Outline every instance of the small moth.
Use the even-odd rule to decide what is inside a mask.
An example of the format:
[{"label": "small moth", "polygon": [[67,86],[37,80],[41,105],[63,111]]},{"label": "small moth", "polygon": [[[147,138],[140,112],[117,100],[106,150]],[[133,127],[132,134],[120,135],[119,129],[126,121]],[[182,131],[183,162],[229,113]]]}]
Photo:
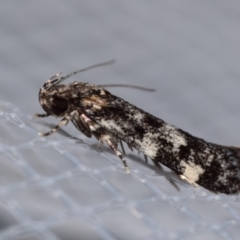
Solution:
[{"label": "small moth", "polygon": [[61,73],[56,74],[44,83],[39,92],[39,101],[46,114],[36,114],[36,116],[41,117],[53,116],[62,118],[57,126],[46,133],[39,133],[40,136],[47,136],[55,132],[63,126],[67,125],[70,120],[76,128],[89,138],[93,136],[101,142],[105,142],[122,161],[127,172],[130,172],[126,162],[121,152],[118,149],[118,143],[126,142],[130,149],[136,149],[153,160],[156,165],[160,163],[168,167],[183,179],[194,185],[199,185],[207,189],[216,193],[235,194],[240,192],[240,148],[224,146],[208,142],[202,139],[195,137],[184,131],[144,111],[124,100],[112,94],[104,88],[108,85],[96,85],[80,82],[73,82],[67,85],[60,84],[66,79],[78,73],[97,67],[103,66],[114,62],[110,61],[91,66],[74,72],[61,78]]}]

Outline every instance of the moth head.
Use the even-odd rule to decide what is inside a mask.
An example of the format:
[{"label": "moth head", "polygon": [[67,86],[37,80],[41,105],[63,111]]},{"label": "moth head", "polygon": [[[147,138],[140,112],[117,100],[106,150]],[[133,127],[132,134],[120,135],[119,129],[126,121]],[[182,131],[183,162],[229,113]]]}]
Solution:
[{"label": "moth head", "polygon": [[52,90],[51,88],[47,90],[46,88],[42,87],[39,92],[39,101],[41,105],[45,112],[49,114],[57,117],[61,117],[65,115],[65,114],[68,109],[68,104],[69,106],[67,99],[62,96],[59,96],[58,91],[58,89],[65,86],[66,85],[57,85],[59,86],[55,86]]},{"label": "moth head", "polygon": [[[67,111],[70,111],[70,107],[68,102],[67,99],[67,92],[65,97],[64,98],[64,94],[59,94],[60,91],[61,93],[61,89],[64,90],[65,86],[66,85],[59,84],[68,78],[74,75],[87,70],[98,67],[108,65],[114,63],[114,60],[111,60],[111,61],[99,63],[73,72],[65,76],[61,77],[61,73],[58,73],[53,76],[45,82],[42,88],[40,88],[39,95],[39,101],[42,107],[45,111],[45,112],[49,114],[57,117],[61,117],[65,115]],[[64,92],[63,90],[62,93]]]}]

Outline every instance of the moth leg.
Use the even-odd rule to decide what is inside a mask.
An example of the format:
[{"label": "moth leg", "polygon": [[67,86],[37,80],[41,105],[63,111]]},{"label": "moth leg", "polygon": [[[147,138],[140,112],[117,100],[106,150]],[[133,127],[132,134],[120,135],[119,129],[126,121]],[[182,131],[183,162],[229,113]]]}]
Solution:
[{"label": "moth leg", "polygon": [[[166,176],[165,177],[174,188],[178,191],[180,191],[180,190],[177,184],[171,179]],[[162,166],[155,160],[153,158],[152,161],[156,167],[160,169],[161,170],[163,170]]]},{"label": "moth leg", "polygon": [[[128,167],[127,163],[121,152],[117,149],[118,141],[118,140],[115,136],[110,133],[107,132],[102,128],[98,130],[103,132],[98,138],[100,142],[101,142],[105,141],[112,150],[114,151],[115,155],[119,157],[123,163],[125,170],[128,173],[130,173],[130,171]],[[122,143],[121,145],[123,149],[123,151],[125,154],[124,149]],[[121,140],[119,140],[120,142],[121,144]]]},{"label": "moth leg", "polygon": [[61,127],[67,125],[69,121],[73,118],[76,113],[77,115],[77,111],[74,111],[72,112],[63,118],[62,119],[59,123],[58,125],[57,125],[48,132],[46,133],[38,133],[39,136],[48,136],[59,130]]},{"label": "moth leg", "polygon": [[90,129],[88,125],[87,123],[86,125],[86,123],[82,117],[83,114],[80,115],[78,111],[78,114],[75,114],[73,118],[71,120],[75,127],[86,136],[90,138],[91,138],[92,134]]},{"label": "moth leg", "polygon": [[42,114],[34,114],[34,116],[42,118],[50,116],[50,114],[46,113]]},{"label": "moth leg", "polygon": [[152,161],[156,167],[162,170],[163,168],[162,167],[156,160],[152,159]]},{"label": "moth leg", "polygon": [[129,149],[132,151],[133,151],[133,149],[131,145],[129,144],[127,144]]},{"label": "moth leg", "polygon": [[121,139],[119,139],[119,140],[123,154],[126,154],[125,151],[123,144]]},{"label": "moth leg", "polygon": [[108,145],[121,160],[127,173],[130,173],[127,163],[122,154],[117,148],[118,140],[116,137],[109,132],[108,132],[103,128],[99,125],[95,123],[84,114],[81,115],[81,116],[85,123],[88,125],[92,132],[95,137],[101,142],[105,141]]},{"label": "moth leg", "polygon": [[110,137],[107,133],[106,135],[102,135],[101,137],[108,145],[114,152],[122,161],[125,169],[127,173],[130,173],[130,171],[128,167],[127,163],[122,154],[117,148],[116,143],[115,144],[112,140],[111,142],[111,135]]},{"label": "moth leg", "polygon": [[147,164],[148,163],[148,159],[146,155],[144,153],[144,157]]}]

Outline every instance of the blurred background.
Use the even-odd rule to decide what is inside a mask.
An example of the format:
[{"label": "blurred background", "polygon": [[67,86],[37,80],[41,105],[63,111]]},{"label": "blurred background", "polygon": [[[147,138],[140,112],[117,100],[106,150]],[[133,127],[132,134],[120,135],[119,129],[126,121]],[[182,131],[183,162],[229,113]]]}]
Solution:
[{"label": "blurred background", "polygon": [[[122,164],[105,145],[98,149],[96,139],[87,139],[70,124],[59,132],[47,138],[39,138],[36,132],[46,132],[60,121],[51,117],[47,119],[35,119],[33,113],[44,113],[38,101],[38,90],[48,78],[59,72],[65,74],[101,62],[116,58],[116,64],[84,72],[69,79],[67,83],[75,80],[97,84],[114,83],[133,84],[156,89],[154,93],[144,92],[132,89],[116,88],[108,89],[114,94],[160,118],[206,140],[222,144],[239,146],[240,58],[240,1],[194,1],[186,0],[122,1],[98,0],[84,1],[43,0],[41,1],[1,1],[0,14],[0,70],[1,74],[0,87],[0,239],[26,240],[51,239],[49,240],[103,239],[239,239],[240,217],[239,196],[215,195],[202,188],[197,189],[179,180],[176,175],[168,171],[156,171],[151,164],[145,164],[142,156],[127,150],[126,158],[132,172],[127,175],[122,168]],[[179,192],[167,180],[166,175],[180,187]]]}]

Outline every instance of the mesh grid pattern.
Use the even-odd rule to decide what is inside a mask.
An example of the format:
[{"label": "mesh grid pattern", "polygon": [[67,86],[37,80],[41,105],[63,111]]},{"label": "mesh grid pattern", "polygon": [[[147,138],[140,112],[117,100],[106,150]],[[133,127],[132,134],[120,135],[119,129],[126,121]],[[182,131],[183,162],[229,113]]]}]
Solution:
[{"label": "mesh grid pattern", "polygon": [[[1,206],[1,239],[130,239],[200,239],[204,238],[209,239],[233,239],[234,232],[238,233],[239,215],[238,196],[229,197],[212,194],[202,189],[192,190],[192,187],[179,181],[176,176],[175,180],[180,187],[180,192],[171,186],[161,172],[154,172],[154,168],[145,164],[142,160],[138,159],[139,163],[144,165],[142,170],[130,161],[131,174],[125,174],[118,159],[106,149],[99,149],[87,142],[87,139],[78,140],[70,135],[66,139],[67,132],[62,130],[53,137],[38,139],[36,129],[42,126],[38,120],[23,114],[12,104],[1,101],[0,106],[0,124],[1,133],[7,132],[8,140],[1,134],[1,184],[0,188]],[[169,173],[168,177],[175,177]],[[67,129],[71,132],[71,128]]]},{"label": "mesh grid pattern", "polygon": [[[96,139],[87,139],[70,124],[48,138],[39,138],[36,132],[46,132],[58,122],[51,117],[44,120],[33,118],[33,113],[43,113],[37,99],[38,91],[44,82],[54,74],[61,71],[65,74],[80,68],[116,58],[117,64],[87,72],[70,79],[98,84],[111,83],[124,83],[156,88],[156,93],[139,92],[132,89],[108,89],[114,94],[180,128],[209,141],[227,145],[239,146],[239,127],[240,51],[239,47],[240,37],[239,27],[240,15],[240,5],[238,1],[198,1],[184,0],[128,1],[97,0],[86,1],[43,0],[39,1],[3,1],[0,10],[0,70],[1,74],[0,87],[0,240],[18,240],[133,239],[212,239],[238,239],[240,222],[239,196],[215,195],[202,188],[196,189],[180,180],[167,169],[160,171],[156,170],[152,164],[146,164],[142,156],[127,149],[126,159],[131,170],[131,174],[125,174],[121,161],[104,145],[98,148]],[[180,187],[179,192],[170,184],[166,177],[174,181]]]}]

